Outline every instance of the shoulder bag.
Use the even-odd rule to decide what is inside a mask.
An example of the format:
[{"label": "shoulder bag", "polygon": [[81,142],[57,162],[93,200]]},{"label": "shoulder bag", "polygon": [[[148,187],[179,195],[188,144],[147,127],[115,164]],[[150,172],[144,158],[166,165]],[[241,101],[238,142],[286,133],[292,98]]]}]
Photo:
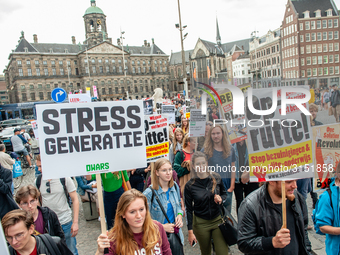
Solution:
[{"label": "shoulder bag", "polygon": [[[174,233],[167,233],[166,231],[167,236],[170,246],[172,253],[173,254],[180,255],[184,255],[183,246],[180,239],[179,235]],[[154,190],[153,188],[149,187],[152,191],[153,195],[151,196],[155,197],[165,217],[170,224],[170,221],[161,202],[160,201],[158,196]],[[152,201],[151,202],[152,204]]]}]

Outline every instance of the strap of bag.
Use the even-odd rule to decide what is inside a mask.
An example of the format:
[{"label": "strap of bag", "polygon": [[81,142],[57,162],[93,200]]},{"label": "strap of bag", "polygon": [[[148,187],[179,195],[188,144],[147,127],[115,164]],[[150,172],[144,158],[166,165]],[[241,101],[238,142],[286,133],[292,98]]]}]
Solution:
[{"label": "strap of bag", "polygon": [[63,187],[64,192],[67,200],[67,202],[70,208],[71,208],[71,206],[69,202],[69,198],[68,191],[66,185],[66,179],[64,178],[60,178],[60,181]]},{"label": "strap of bag", "polygon": [[328,188],[326,189],[330,197],[330,204],[332,209],[333,209],[332,196],[332,190],[331,192],[330,188]]},{"label": "strap of bag", "polygon": [[154,190],[154,189],[150,187],[151,191],[152,189],[153,194],[156,198],[156,200],[158,203],[167,221],[170,223],[170,221],[166,213],[164,208],[161,203],[158,196]]},{"label": "strap of bag", "polygon": [[86,192],[88,196],[90,205],[90,207],[91,217],[93,215],[92,208],[92,201],[91,196],[89,192]]},{"label": "strap of bag", "polygon": [[49,251],[51,255],[62,255],[59,250],[56,244],[50,235],[47,235],[43,234],[36,237],[40,238],[45,245]]}]

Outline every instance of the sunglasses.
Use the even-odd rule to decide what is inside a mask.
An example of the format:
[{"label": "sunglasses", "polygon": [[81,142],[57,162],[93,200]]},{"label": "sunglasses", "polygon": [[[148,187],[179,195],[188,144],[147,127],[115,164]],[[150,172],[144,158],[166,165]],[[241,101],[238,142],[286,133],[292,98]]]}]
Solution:
[{"label": "sunglasses", "polygon": [[47,183],[46,181],[46,185],[48,188],[46,190],[47,193],[51,193],[50,182],[49,180]]}]

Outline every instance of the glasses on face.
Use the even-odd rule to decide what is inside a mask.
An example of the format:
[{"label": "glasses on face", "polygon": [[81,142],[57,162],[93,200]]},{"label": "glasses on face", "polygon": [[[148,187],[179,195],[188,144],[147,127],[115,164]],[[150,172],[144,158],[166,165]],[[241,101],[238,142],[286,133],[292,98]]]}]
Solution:
[{"label": "glasses on face", "polygon": [[46,185],[48,188],[46,190],[47,193],[51,193],[50,182],[49,180],[47,183],[46,181]]},{"label": "glasses on face", "polygon": [[5,237],[8,242],[11,243],[13,240],[13,238],[17,241],[20,241],[24,238],[25,234],[26,233],[20,233],[18,234],[13,237],[6,236],[7,237]]},{"label": "glasses on face", "polygon": [[28,202],[22,203],[20,204],[22,208],[23,207],[27,207],[29,203],[32,207],[37,201],[37,199],[33,199],[35,200],[32,200]]},{"label": "glasses on face", "polygon": [[161,171],[159,172],[165,173],[169,172],[170,173],[174,170],[172,169],[163,169],[158,171]]}]

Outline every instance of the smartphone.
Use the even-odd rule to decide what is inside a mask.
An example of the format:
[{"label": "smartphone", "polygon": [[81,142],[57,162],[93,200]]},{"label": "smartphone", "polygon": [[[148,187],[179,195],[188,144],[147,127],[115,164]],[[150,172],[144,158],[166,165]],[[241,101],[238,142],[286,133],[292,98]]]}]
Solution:
[{"label": "smartphone", "polygon": [[194,240],[193,239],[192,246],[193,247],[195,247],[197,244],[198,243]]}]

